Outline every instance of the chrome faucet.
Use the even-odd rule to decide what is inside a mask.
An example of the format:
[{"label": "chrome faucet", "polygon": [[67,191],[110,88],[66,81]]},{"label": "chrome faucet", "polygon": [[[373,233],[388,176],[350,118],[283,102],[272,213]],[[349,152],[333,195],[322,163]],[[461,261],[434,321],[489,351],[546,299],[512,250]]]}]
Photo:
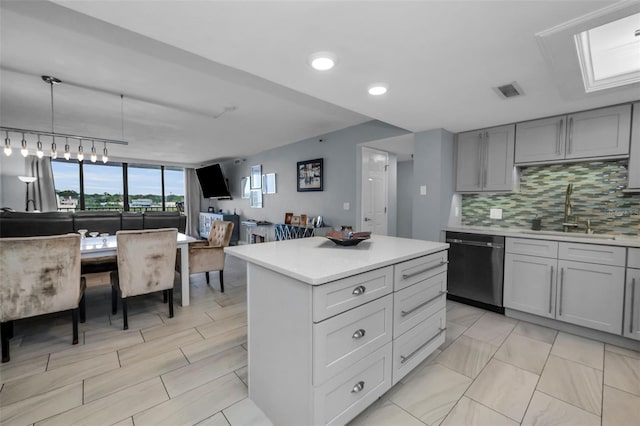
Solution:
[{"label": "chrome faucet", "polygon": [[571,197],[573,189],[573,184],[568,184],[566,189],[564,209],[563,232],[568,232],[572,228],[578,228],[577,217],[572,217],[572,208]]}]

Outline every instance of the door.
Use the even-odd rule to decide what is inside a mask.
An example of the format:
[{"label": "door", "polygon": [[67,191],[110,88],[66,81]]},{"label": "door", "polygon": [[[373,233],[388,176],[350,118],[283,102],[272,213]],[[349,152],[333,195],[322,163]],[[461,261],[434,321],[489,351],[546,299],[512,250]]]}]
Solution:
[{"label": "door", "polygon": [[484,150],[483,191],[509,191],[513,190],[514,159],[515,125],[508,125],[487,129],[485,132],[484,145]]},{"label": "door", "polygon": [[568,115],[568,137],[566,153],[566,159],[611,156],[625,156],[629,154],[629,150],[631,122],[631,105],[627,105],[605,108]]},{"label": "door", "polygon": [[622,331],[622,322],[624,295],[625,268],[619,267],[571,261],[559,260],[558,264],[560,276],[557,288],[556,319],[594,329],[620,335]]},{"label": "door", "polygon": [[625,300],[625,310],[623,335],[636,340],[640,340],[640,269],[635,269],[627,268]]},{"label": "door", "polygon": [[388,165],[388,153],[365,147],[362,147],[362,180],[361,203],[361,216],[360,231],[369,231],[374,234],[383,235],[387,234]]},{"label": "door", "polygon": [[560,160],[564,159],[566,135],[566,115],[519,123],[516,124],[517,139],[515,143],[515,164]]},{"label": "door", "polygon": [[458,133],[457,138],[456,191],[461,192],[478,192],[482,190],[482,169],[483,153],[481,140],[482,131],[473,131],[471,132]]},{"label": "door", "polygon": [[504,298],[504,307],[516,310],[550,318],[555,318],[555,292],[557,265],[558,260],[554,259],[507,253],[505,257]]}]

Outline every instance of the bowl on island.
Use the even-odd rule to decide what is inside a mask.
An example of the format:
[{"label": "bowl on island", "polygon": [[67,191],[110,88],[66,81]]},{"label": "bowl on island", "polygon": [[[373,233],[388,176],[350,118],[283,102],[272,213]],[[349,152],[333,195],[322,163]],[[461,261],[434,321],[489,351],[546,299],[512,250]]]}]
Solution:
[{"label": "bowl on island", "polygon": [[371,232],[354,232],[328,231],[325,236],[327,238],[333,242],[337,245],[344,246],[354,246],[358,244],[362,241],[366,240],[370,238]]}]

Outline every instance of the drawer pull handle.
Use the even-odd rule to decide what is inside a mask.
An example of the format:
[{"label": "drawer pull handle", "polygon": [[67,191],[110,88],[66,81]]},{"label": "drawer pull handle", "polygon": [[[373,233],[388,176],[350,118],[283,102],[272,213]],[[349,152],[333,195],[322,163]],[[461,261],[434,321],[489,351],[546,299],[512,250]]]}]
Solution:
[{"label": "drawer pull handle", "polygon": [[358,329],[353,333],[352,338],[357,340],[365,336],[366,332],[364,329]]},{"label": "drawer pull handle", "polygon": [[365,382],[363,381],[361,381],[354,385],[354,386],[351,391],[351,393],[357,393],[361,392],[364,388]]},{"label": "drawer pull handle", "polygon": [[449,263],[448,261],[442,261],[438,264],[424,269],[422,269],[409,274],[403,274],[402,277],[403,279],[407,279],[423,273],[432,270]]},{"label": "drawer pull handle", "polygon": [[364,294],[367,288],[361,285],[353,289],[352,294],[358,296]]},{"label": "drawer pull handle", "polygon": [[563,293],[564,273],[564,268],[561,268],[561,277],[560,281],[559,298],[559,302],[558,300],[559,306],[558,315],[562,317],[562,311]]},{"label": "drawer pull handle", "polygon": [[635,296],[636,278],[632,279],[631,293],[631,297],[630,316],[630,328],[629,332],[633,334],[634,328],[633,329],[634,318],[634,312]]},{"label": "drawer pull handle", "polygon": [[549,299],[549,309],[548,313],[551,314],[552,312],[552,304],[553,284],[553,280],[554,270],[554,266],[551,266],[550,276],[550,280]]},{"label": "drawer pull handle", "polygon": [[446,331],[446,326],[445,328],[441,328],[438,333],[426,342],[425,343],[421,345],[407,356],[400,356],[401,362],[401,364],[403,364],[411,358],[422,349],[429,344],[443,333]]},{"label": "drawer pull handle", "polygon": [[422,303],[407,311],[401,311],[401,317],[404,317],[410,314],[428,304],[437,299],[441,297],[442,295],[448,293],[445,291],[440,291],[437,295],[426,301]]}]

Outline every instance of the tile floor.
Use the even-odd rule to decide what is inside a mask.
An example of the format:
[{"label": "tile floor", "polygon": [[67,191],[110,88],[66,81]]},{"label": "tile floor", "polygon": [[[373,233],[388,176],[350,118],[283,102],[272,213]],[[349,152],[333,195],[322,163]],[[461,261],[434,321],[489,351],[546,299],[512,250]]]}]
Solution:
[{"label": "tile floor", "polygon": [[[212,274],[212,286],[206,286],[203,273],[191,277],[191,306],[182,309],[178,290],[175,317],[170,319],[159,295],[139,297],[130,302],[129,331],[123,331],[121,314],[110,315],[110,288],[96,286],[87,290],[87,323],[81,324],[80,345],[71,346],[70,315],[55,315],[17,322],[11,349],[11,362],[0,365],[0,425],[160,425],[267,425],[272,424],[247,397],[246,292],[245,263],[228,256],[225,274],[225,293],[218,292],[217,274]],[[446,344],[353,421],[351,425],[593,425],[640,426],[640,353],[526,323],[449,301]]]}]

